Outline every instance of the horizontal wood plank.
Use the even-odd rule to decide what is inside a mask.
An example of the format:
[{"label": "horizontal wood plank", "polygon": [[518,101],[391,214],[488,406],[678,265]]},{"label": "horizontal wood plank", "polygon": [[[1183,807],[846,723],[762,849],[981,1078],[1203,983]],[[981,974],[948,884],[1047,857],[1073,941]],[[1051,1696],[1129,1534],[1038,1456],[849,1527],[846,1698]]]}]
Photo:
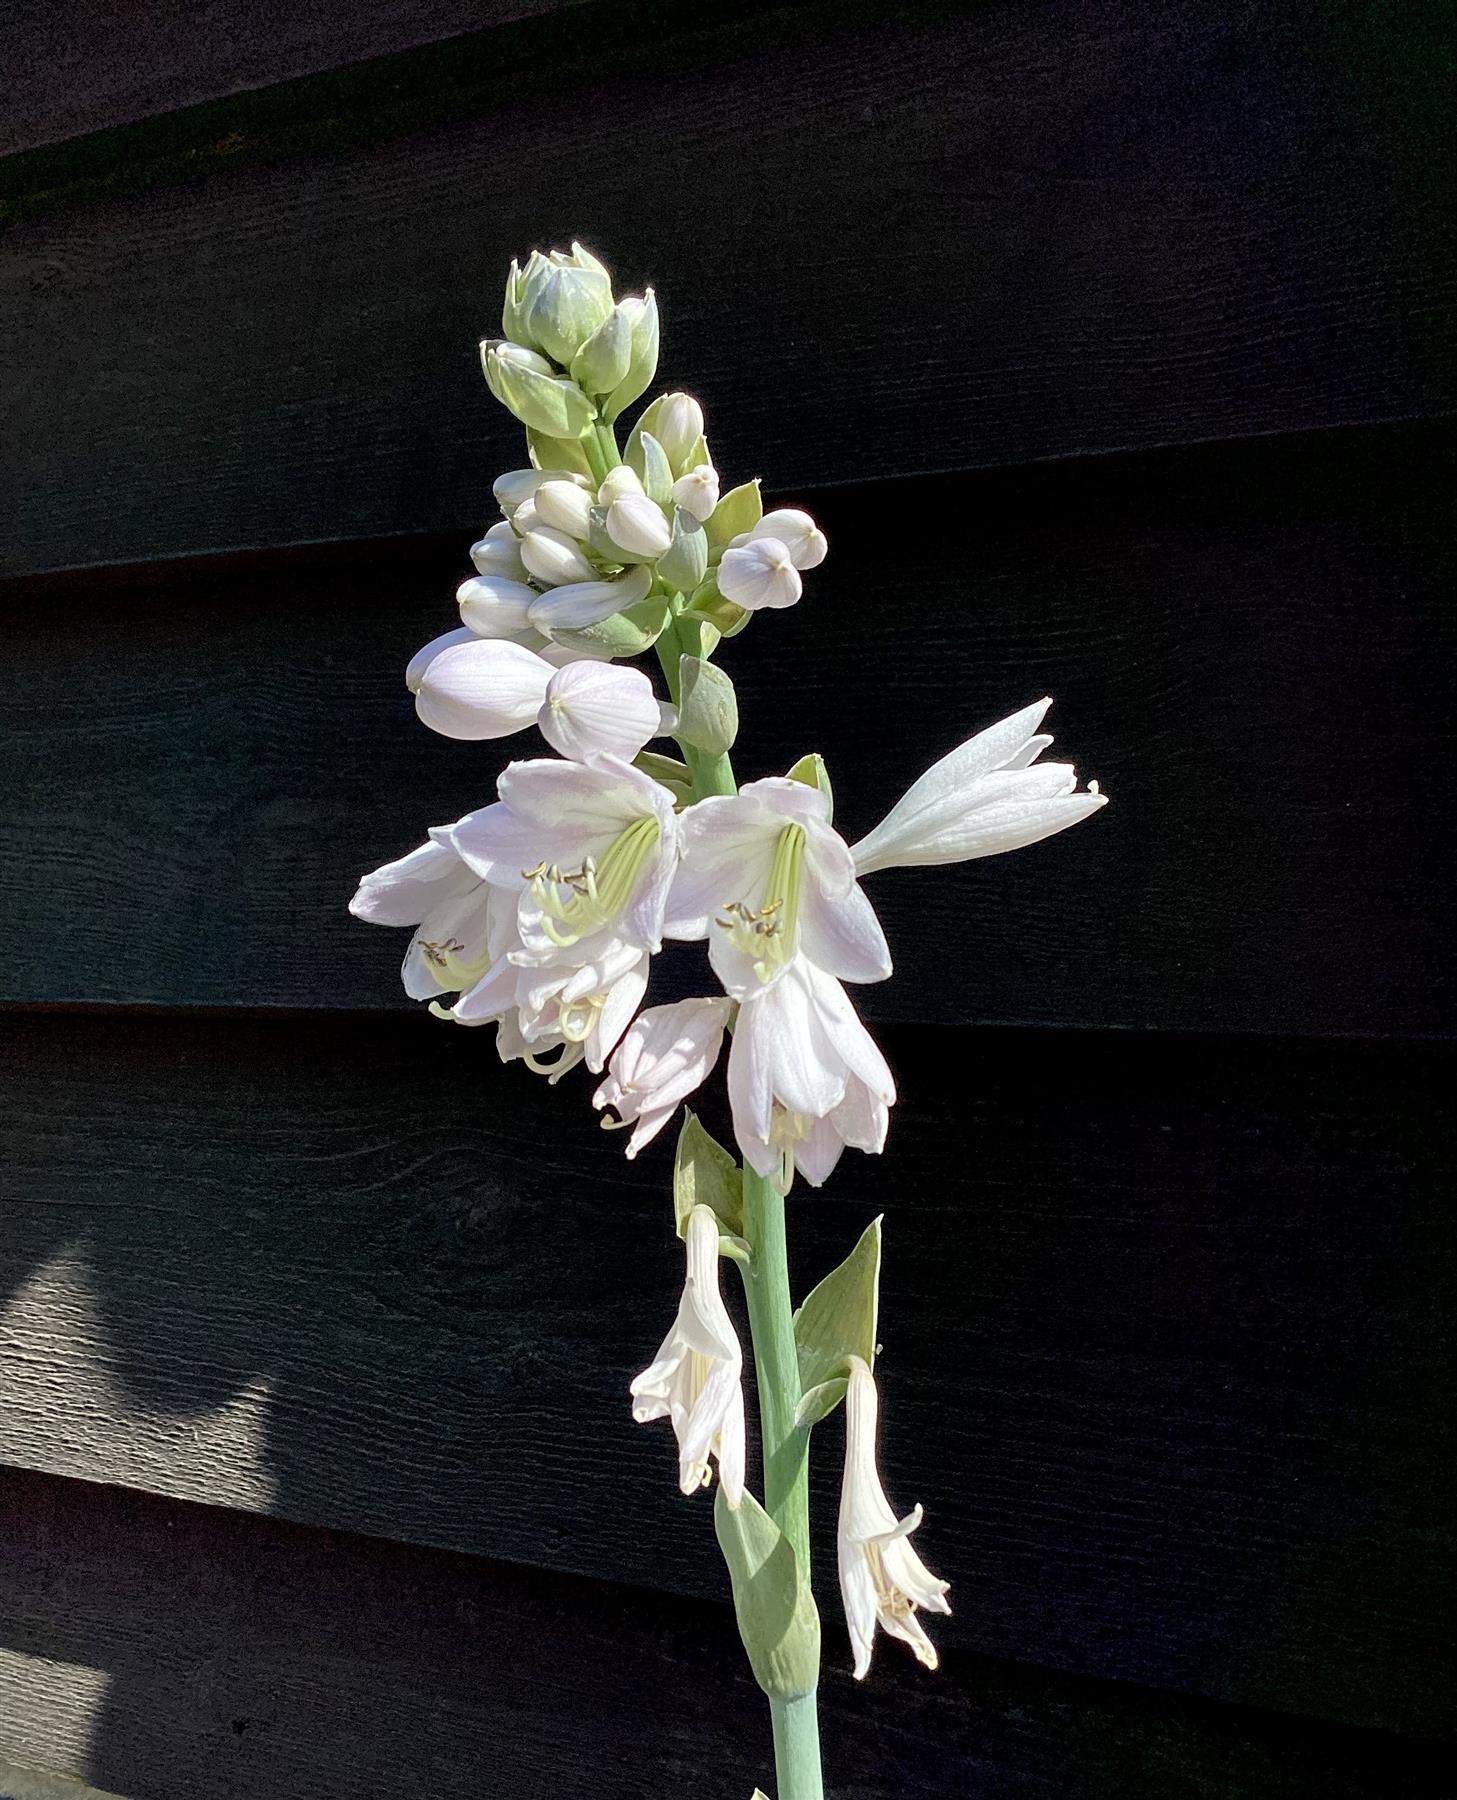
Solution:
[{"label": "horizontal wood plank", "polygon": [[[884,1039],[904,1095],[883,1160],[849,1157],[829,1190],[793,1201],[795,1286],[802,1291],[884,1209],[884,1457],[892,1499],[926,1504],[923,1552],[956,1590],[947,1646],[1368,1725],[1434,1733],[1451,1728],[1453,1232],[1450,1054],[1445,1048],[1032,1032],[893,1031]],[[631,1165],[594,1127],[584,1078],[556,1090],[496,1063],[485,1035],[404,1020],[6,1017],[4,1069],[15,1122],[0,1262],[0,1461],[684,1593],[721,1591],[707,1508],[676,1495],[668,1434],[631,1423],[626,1386],[666,1329],[682,1271],[667,1215],[667,1142]],[[816,1439],[817,1515],[832,1519],[839,1425]]]},{"label": "horizontal wood plank", "polygon": [[0,122],[0,156],[111,128],[237,93],[522,18],[579,0],[315,0],[303,8],[278,0],[149,0],[146,6],[118,8],[112,0],[9,0],[6,10],[7,108]]},{"label": "horizontal wood plank", "polygon": [[[674,1602],[608,1584],[534,1576],[495,1564],[27,1475],[0,1473],[0,1747],[13,1741],[141,1800],[379,1800],[380,1795],[428,1792],[434,1800],[524,1800],[590,1793],[597,1800],[640,1800],[648,1770],[653,1791],[681,1788],[745,1795],[771,1768],[761,1697],[746,1677],[727,1607]],[[886,1653],[866,1686],[831,1668],[821,1691],[829,1791],[844,1800],[933,1799],[974,1792],[984,1800],[1019,1800],[1050,1792],[1080,1800],[1304,1800],[1313,1793],[1335,1800],[1435,1800],[1446,1791],[1426,1745],[1066,1677],[953,1652],[933,1677]],[[104,1674],[105,1694],[79,1731],[55,1704],[55,1670],[69,1662]],[[14,1800],[85,1800],[88,1792],[57,1784],[18,1790]]]},{"label": "horizontal wood plank", "polygon": [[[870,1018],[1409,1034],[1450,1032],[1454,1016],[1445,903],[1456,881],[1446,774],[1453,729],[1453,546],[1444,521],[1457,465],[1449,426],[1351,432],[909,483],[895,490],[903,530],[887,531],[877,489],[803,495],[827,523],[833,551],[797,609],[767,617],[721,652],[741,691],[740,777],[779,771],[809,747],[828,756],[846,834],[866,831],[914,774],[972,730],[1049,691],[1059,746],[1114,802],[1088,825],[1029,850],[952,869],[893,872],[870,880],[897,962],[896,977],[857,996]],[[400,673],[414,648],[450,625],[464,545],[458,540],[13,585],[0,609],[12,722],[10,804],[0,835],[0,995],[15,1001],[370,1008],[400,1007],[401,935],[357,924],[344,909],[357,877],[485,799],[507,756],[541,753],[535,731],[498,745],[448,743],[417,724]],[[706,979],[696,949],[678,954],[685,981]]]},{"label": "horizontal wood plank", "polygon": [[217,550],[461,528],[475,521],[489,480],[521,459],[517,431],[488,399],[475,358],[511,254],[577,233],[596,243],[628,284],[656,281],[666,318],[663,378],[703,394],[723,470],[798,486],[1429,413],[1457,407],[1450,141],[1444,130],[1448,18],[1295,1],[1212,10],[1194,0],[1147,10],[1099,0],[968,8],[846,6],[837,2],[714,21],[674,8],[648,33],[622,28],[610,7],[544,17],[360,71],[358,81],[289,87],[267,115],[209,116],[200,142],[93,150],[89,176],[17,158],[1,173],[7,216],[0,479],[11,501],[0,569],[18,572]]}]

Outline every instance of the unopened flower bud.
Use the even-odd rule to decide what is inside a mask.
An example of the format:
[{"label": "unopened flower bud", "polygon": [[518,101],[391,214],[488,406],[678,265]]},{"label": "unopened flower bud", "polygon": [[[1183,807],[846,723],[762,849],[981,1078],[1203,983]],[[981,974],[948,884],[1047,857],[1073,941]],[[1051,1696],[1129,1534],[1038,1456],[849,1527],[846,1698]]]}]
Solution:
[{"label": "unopened flower bud", "polygon": [[522,558],[529,572],[540,581],[550,586],[589,581],[595,578],[597,571],[571,536],[543,524],[525,534],[522,544]]},{"label": "unopened flower bud", "polygon": [[711,464],[699,464],[673,483],[672,496],[677,505],[702,524],[710,517],[718,503],[720,487],[718,473]]},{"label": "unopened flower bud", "polygon": [[661,508],[646,495],[629,494],[612,502],[608,510],[606,523],[609,537],[626,555],[652,561],[668,550],[672,538],[671,530]]},{"label": "unopened flower bud", "polygon": [[[504,513],[511,516],[520,505],[534,496],[537,490],[548,481],[569,481],[577,484],[579,477],[564,471],[547,468],[529,468],[509,472],[498,477],[493,485],[493,495]],[[580,486],[590,487],[590,483],[584,478],[580,478]]]},{"label": "unopened flower bud", "polygon": [[570,253],[555,251],[546,256],[534,253],[524,273],[522,307],[530,340],[561,366],[570,365],[576,353],[613,310],[611,280],[602,264],[575,243]]},{"label": "unopened flower bud", "polygon": [[718,570],[717,585],[723,597],[750,611],[766,608],[785,608],[795,603],[801,595],[802,584],[788,548],[778,539],[766,537],[752,540],[725,552]]},{"label": "unopened flower bud", "polygon": [[662,447],[674,469],[681,470],[687,467],[704,431],[704,416],[700,404],[688,394],[670,393],[662,398],[655,422],[649,428]]},{"label": "unopened flower bud", "polygon": [[626,495],[642,495],[644,491],[643,484],[634,470],[625,463],[609,471],[598,489],[599,504],[605,508]]},{"label": "unopened flower bud", "polygon": [[585,541],[588,537],[593,503],[591,494],[587,489],[567,480],[553,480],[543,483],[534,496],[535,516],[543,524],[565,533],[575,539]]},{"label": "unopened flower bud", "polygon": [[491,526],[482,538],[471,546],[470,556],[478,575],[499,577],[523,583],[528,576],[520,557],[520,545],[511,525],[503,521]]},{"label": "unopened flower bud", "polygon": [[574,382],[556,377],[541,357],[519,345],[483,340],[481,347],[482,364],[488,386],[495,398],[528,428],[557,439],[581,438],[591,428],[595,416],[591,403]]},{"label": "unopened flower bud", "polygon": [[482,637],[503,637],[517,635],[528,628],[530,608],[537,598],[535,591],[524,583],[493,576],[479,576],[461,583],[456,596],[463,623],[475,634]]},{"label": "unopened flower bud", "polygon": [[608,421],[615,420],[623,409],[639,398],[651,383],[656,372],[659,352],[659,321],[654,291],[649,287],[642,299],[628,298],[620,303],[619,309],[628,320],[631,333],[631,350],[627,372],[603,403],[603,414]]},{"label": "unopened flower bud", "polygon": [[646,568],[638,567],[612,581],[594,579],[557,586],[545,595],[533,596],[529,614],[530,626],[550,636],[558,630],[581,630],[643,601],[652,587],[652,575]]},{"label": "unopened flower bud", "polygon": [[747,532],[750,540],[771,537],[779,540],[788,549],[795,567],[802,571],[819,565],[825,558],[828,548],[827,539],[808,513],[798,509],[780,508],[766,514]]},{"label": "unopened flower bud", "polygon": [[475,635],[469,628],[461,627],[436,637],[420,649],[411,659],[406,669],[405,683],[409,692],[418,693],[425,674],[433,660],[445,650],[471,641]]},{"label": "unopened flower bud", "polygon": [[549,744],[563,756],[578,761],[602,752],[630,761],[662,728],[662,711],[647,676],[639,670],[586,660],[567,664],[551,677],[536,723]]}]

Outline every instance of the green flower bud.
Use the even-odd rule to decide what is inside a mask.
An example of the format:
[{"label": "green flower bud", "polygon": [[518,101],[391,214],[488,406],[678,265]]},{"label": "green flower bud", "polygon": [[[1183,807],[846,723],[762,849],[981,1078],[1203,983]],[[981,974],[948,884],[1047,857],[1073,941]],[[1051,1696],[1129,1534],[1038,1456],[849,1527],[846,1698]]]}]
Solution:
[{"label": "green flower bud", "polygon": [[591,430],[595,416],[590,401],[572,381],[555,376],[543,357],[516,343],[482,340],[481,348],[482,367],[491,393],[527,428],[554,439],[577,439]]},{"label": "green flower bud", "polygon": [[501,325],[505,339],[535,349],[539,347],[531,342],[525,304],[526,290],[526,277],[513,258],[507,280]]},{"label": "green flower bud", "polygon": [[706,576],[708,548],[705,531],[683,509],[677,508],[674,515],[672,539],[668,550],[659,557],[656,567],[659,577],[668,588],[685,594],[693,593]]},{"label": "green flower bud", "polygon": [[571,252],[534,253],[522,278],[518,310],[524,317],[529,341],[562,366],[568,366],[581,348],[613,310],[611,280],[603,265],[575,243]]},{"label": "green flower bud", "polygon": [[618,307],[628,318],[631,331],[631,352],[627,372],[603,403],[603,417],[612,422],[649,387],[656,373],[659,351],[659,321],[654,291],[649,287],[642,299],[627,298]]},{"label": "green flower bud", "polygon": [[585,392],[595,396],[609,395],[624,379],[630,365],[632,345],[632,328],[630,319],[624,311],[625,303],[616,306],[579,349],[571,363],[571,376]]}]

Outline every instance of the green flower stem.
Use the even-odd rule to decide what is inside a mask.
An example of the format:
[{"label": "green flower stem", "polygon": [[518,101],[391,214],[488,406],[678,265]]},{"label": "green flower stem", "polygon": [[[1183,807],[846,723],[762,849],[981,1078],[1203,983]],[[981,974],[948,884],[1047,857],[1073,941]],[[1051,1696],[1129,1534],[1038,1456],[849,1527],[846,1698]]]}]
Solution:
[{"label": "green flower stem", "polygon": [[811,1693],[795,1700],[770,1702],[775,1752],[777,1800],[824,1800],[817,1711],[817,1694]]},{"label": "green flower stem", "polygon": [[[731,759],[727,753],[716,755],[703,752],[679,740],[679,745],[694,782],[695,800],[715,795],[733,795],[737,790]],[[698,629],[695,623],[674,616],[657,641],[656,649],[672,703],[677,706],[681,697],[678,666],[683,654],[697,654],[699,641]]]},{"label": "green flower stem", "polygon": [[614,427],[609,423],[599,421],[592,429],[603,468],[604,474],[621,465],[621,457],[618,446]]}]

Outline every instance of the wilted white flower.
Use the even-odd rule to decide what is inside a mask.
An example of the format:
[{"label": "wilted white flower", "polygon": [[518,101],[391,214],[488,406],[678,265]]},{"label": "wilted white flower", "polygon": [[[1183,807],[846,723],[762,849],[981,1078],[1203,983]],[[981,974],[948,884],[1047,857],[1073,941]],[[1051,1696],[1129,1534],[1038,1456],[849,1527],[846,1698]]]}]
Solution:
[{"label": "wilted white flower", "polygon": [[793,605],[802,595],[802,582],[789,549],[778,538],[762,537],[725,550],[718,572],[718,587],[724,597],[747,610],[780,609]]},{"label": "wilted white flower", "polygon": [[931,1669],[938,1667],[937,1653],[916,1615],[918,1609],[949,1615],[948,1584],[930,1573],[908,1540],[923,1518],[920,1505],[899,1522],[886,1499],[876,1464],[878,1399],[874,1378],[862,1358],[851,1357],[846,1404],[846,1450],[837,1540],[841,1593],[853,1651],[855,1678],[863,1679],[869,1668],[876,1626],[909,1644],[920,1663]]},{"label": "wilted white flower", "polygon": [[630,1160],[662,1129],[679,1105],[702,1084],[716,1063],[734,1003],[727,997],[690,999],[644,1011],[634,1021],[611,1058],[609,1077],[597,1090],[592,1103],[598,1108],[612,1108],[622,1125],[634,1125],[626,1153]]},{"label": "wilted white flower", "polygon": [[735,1508],[743,1501],[746,1439],[741,1377],[742,1351],[718,1289],[719,1223],[708,1206],[693,1207],[686,1229],[686,1277],[677,1316],[653,1363],[631,1383],[634,1419],[641,1423],[668,1416],[679,1445],[680,1490],[690,1495],[711,1481],[710,1455],[716,1459],[727,1503]]},{"label": "wilted white flower", "polygon": [[1071,764],[1038,764],[1035,760],[1053,739],[1036,731],[1052,702],[1047,697],[978,734],[930,768],[907,791],[882,822],[853,848],[856,870],[862,874],[889,867],[950,863],[1015,850],[1074,825],[1107,803],[1093,783],[1086,792],[1076,792],[1076,773]]}]

